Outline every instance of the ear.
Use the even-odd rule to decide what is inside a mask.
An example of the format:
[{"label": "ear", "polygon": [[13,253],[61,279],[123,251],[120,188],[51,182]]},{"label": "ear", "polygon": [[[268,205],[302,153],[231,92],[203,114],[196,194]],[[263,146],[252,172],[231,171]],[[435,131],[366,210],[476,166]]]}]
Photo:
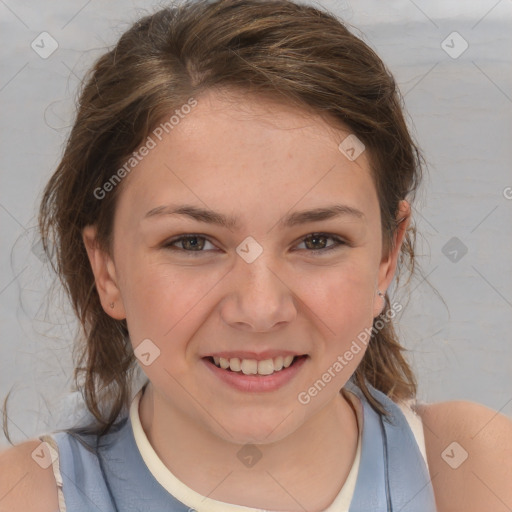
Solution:
[{"label": "ear", "polygon": [[[405,200],[400,201],[396,220],[397,222],[397,227],[391,242],[391,246],[387,252],[383,256],[379,268],[377,285],[378,289],[385,294],[395,274],[401,247],[411,220],[411,209],[410,204]],[[374,303],[374,318],[381,313],[385,306],[384,299],[378,295],[376,289]]]},{"label": "ear", "polygon": [[[114,319],[121,320],[126,318],[125,311],[120,291],[117,282],[115,265],[113,259],[104,251],[100,248],[96,238],[96,226],[86,226],[82,232],[83,241],[85,246],[95,279],[96,288],[98,292],[102,306],[105,312]],[[110,306],[114,303],[114,307]]]}]

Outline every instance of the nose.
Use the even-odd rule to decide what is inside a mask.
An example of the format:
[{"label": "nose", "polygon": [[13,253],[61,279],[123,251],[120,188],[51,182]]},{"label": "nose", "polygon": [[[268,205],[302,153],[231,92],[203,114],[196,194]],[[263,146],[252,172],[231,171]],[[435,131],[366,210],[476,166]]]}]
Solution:
[{"label": "nose", "polygon": [[233,327],[255,332],[271,331],[280,328],[293,321],[297,314],[296,297],[291,287],[292,283],[288,282],[276,259],[269,256],[268,257],[265,250],[253,263],[248,263],[241,258],[237,260],[230,274],[229,291],[222,304],[221,315],[224,322]]}]

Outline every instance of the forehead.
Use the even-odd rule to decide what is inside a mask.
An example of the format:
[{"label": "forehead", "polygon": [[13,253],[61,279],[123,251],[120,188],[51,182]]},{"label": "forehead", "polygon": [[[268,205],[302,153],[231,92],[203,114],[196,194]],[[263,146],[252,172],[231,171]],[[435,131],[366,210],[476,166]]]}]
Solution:
[{"label": "forehead", "polygon": [[298,108],[259,96],[209,91],[196,98],[197,104],[189,113],[184,115],[158,138],[152,133],[153,147],[126,179],[118,204],[121,216],[128,212],[134,223],[143,218],[148,211],[170,203],[181,201],[229,214],[239,213],[250,218],[280,215],[296,206],[300,209],[341,202],[364,211],[369,217],[378,211],[377,197],[365,152],[352,162],[337,147],[352,132],[347,128],[335,128],[319,116]]}]

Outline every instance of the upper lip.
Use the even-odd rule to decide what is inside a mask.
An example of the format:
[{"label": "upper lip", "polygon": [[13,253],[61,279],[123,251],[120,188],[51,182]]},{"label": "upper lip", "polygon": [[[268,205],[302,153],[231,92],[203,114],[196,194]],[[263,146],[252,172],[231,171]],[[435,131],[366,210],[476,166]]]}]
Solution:
[{"label": "upper lip", "polygon": [[285,357],[289,355],[296,356],[306,355],[304,354],[295,352],[287,350],[279,350],[276,349],[272,350],[267,350],[262,352],[244,351],[221,351],[209,354],[209,355],[203,357],[219,357],[227,359],[237,358],[242,359],[253,359],[259,361],[269,359],[273,359],[279,356]]}]

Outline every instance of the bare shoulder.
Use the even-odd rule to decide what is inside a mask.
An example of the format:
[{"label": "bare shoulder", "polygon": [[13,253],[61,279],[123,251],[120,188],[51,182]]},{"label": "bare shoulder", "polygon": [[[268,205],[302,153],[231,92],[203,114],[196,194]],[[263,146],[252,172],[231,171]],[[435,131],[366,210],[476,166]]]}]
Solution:
[{"label": "bare shoulder", "polygon": [[512,419],[496,411],[478,403],[467,401],[449,401],[429,404],[419,404],[416,410],[423,420],[427,458],[439,512],[453,512],[463,510],[467,512],[479,512],[483,510],[491,510],[495,512],[509,512],[512,508]]},{"label": "bare shoulder", "polygon": [[47,466],[48,457],[52,455],[46,446],[38,439],[33,439],[0,451],[0,512],[24,512],[28,511],[41,512],[58,512],[59,508],[58,501],[57,486],[53,472],[52,465]]}]

